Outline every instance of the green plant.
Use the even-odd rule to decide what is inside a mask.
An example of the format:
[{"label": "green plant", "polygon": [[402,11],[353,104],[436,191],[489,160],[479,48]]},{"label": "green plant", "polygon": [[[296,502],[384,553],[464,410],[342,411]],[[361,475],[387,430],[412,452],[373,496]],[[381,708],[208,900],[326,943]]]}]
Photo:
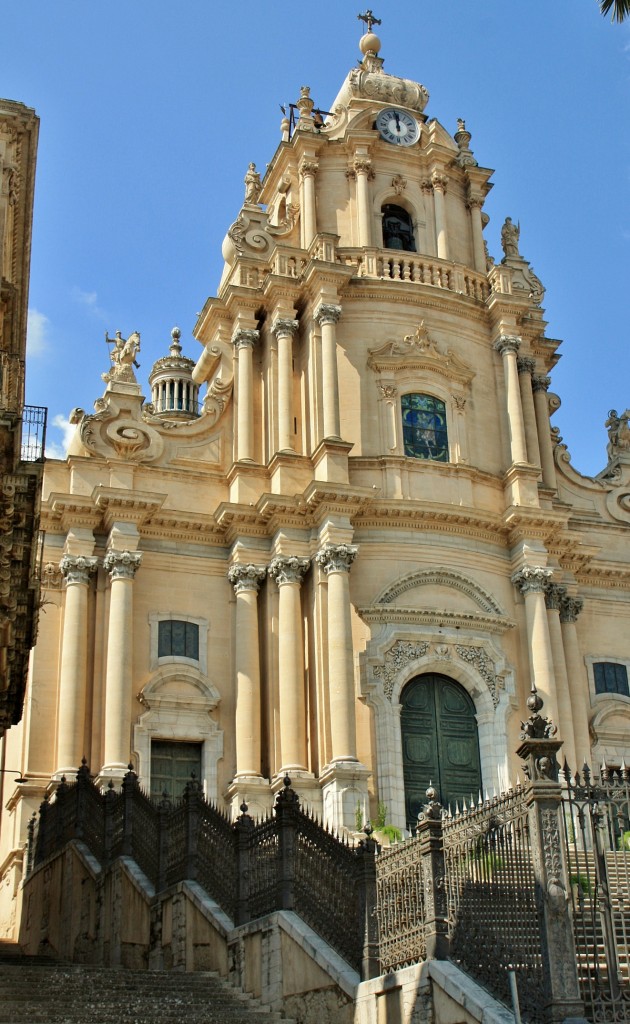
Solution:
[{"label": "green plant", "polygon": [[388,806],[379,800],[377,807],[377,813],[375,821],[372,823],[374,828],[378,830],[382,830],[386,824]]},{"label": "green plant", "polygon": [[379,830],[383,836],[385,836],[389,839],[390,843],[399,842],[402,838],[402,834],[401,830],[392,824],[384,824]]},{"label": "green plant", "polygon": [[630,851],[630,830],[624,832],[619,836],[617,841],[618,847],[620,851]]},{"label": "green plant", "polygon": [[360,832],[363,828],[363,810],[361,802],[357,801],[355,812],[355,831]]},{"label": "green plant", "polygon": [[572,887],[575,886],[585,895],[592,895],[592,887],[590,879],[586,876],[582,874],[575,874],[570,876],[570,883]]}]

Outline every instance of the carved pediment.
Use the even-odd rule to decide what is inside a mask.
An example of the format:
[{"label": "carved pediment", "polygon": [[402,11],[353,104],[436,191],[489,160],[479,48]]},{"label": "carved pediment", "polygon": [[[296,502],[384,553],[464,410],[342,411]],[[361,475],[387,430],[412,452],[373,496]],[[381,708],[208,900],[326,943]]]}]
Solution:
[{"label": "carved pediment", "polygon": [[430,336],[424,322],[422,320],[413,334],[406,335],[401,339],[389,340],[378,348],[369,350],[368,367],[377,373],[388,372],[392,373],[400,370],[431,371],[437,373],[451,381],[457,381],[468,385],[475,375],[473,369],[458,356],[449,350],[444,353],[440,351],[436,343]]}]

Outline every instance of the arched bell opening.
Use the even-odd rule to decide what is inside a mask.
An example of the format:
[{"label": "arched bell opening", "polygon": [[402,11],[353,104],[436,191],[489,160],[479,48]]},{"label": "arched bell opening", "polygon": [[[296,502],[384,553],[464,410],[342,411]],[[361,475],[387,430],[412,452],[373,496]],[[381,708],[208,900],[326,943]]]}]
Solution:
[{"label": "arched bell opening", "polygon": [[383,243],[384,248],[413,252],[417,252],[413,222],[411,216],[403,207],[393,204],[384,204],[382,208],[382,221]]}]

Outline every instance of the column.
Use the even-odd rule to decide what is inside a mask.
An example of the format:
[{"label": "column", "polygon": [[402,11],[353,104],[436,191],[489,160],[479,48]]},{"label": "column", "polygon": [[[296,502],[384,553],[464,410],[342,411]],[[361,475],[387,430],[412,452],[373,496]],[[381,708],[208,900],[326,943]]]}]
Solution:
[{"label": "column", "polygon": [[126,772],[130,756],[131,730],[130,709],[133,678],[133,579],[142,559],[142,553],[110,550],[105,556],[104,567],[110,576],[111,584],[105,689],[104,765],[102,772],[118,778]]},{"label": "column", "polygon": [[238,354],[237,426],[237,447],[236,456],[238,461],[253,461],[254,455],[253,422],[253,349],[259,338],[259,331],[254,329],[239,329],[235,330],[232,342]]},{"label": "column", "polygon": [[484,274],[486,273],[486,261],[483,236],[483,229],[481,215],[481,211],[483,204],[483,197],[474,193],[470,193],[467,204],[470,211],[471,217],[474,267],[477,272]]},{"label": "column", "polygon": [[556,695],[553,664],[545,601],[545,590],[552,573],[551,569],[535,566],[525,566],[512,576],[512,582],[524,595],[530,661],[531,679],[545,704],[554,724],[558,725],[558,705]]},{"label": "column", "polygon": [[560,611],[563,601],[566,597],[566,587],[551,582],[547,587],[545,593],[549,632],[554,666],[558,709],[558,724],[560,737],[564,741],[563,752],[570,766],[575,770],[575,747],[569,683],[563,642],[560,621]]},{"label": "column", "polygon": [[343,545],[327,545],[317,553],[316,560],[326,575],[328,582],[328,679],[330,722],[332,746],[332,763],[357,761],[354,672],[349,581],[349,572],[358,550],[356,546]]},{"label": "column", "polygon": [[369,190],[369,182],[374,176],[372,169],[372,161],[365,155],[357,155],[354,160],[353,166],[356,176],[357,190],[358,234],[359,246],[366,247],[371,246],[371,224]]},{"label": "column", "polygon": [[235,625],[236,647],[235,655],[236,669],[236,702],[235,725],[236,759],[236,777],[254,776],[259,777],[261,770],[261,711],[260,688],[259,638],[257,597],[259,586],[266,576],[266,568],[249,564],[232,566],[228,571],[228,578],[236,593],[236,620]]},{"label": "column", "polygon": [[532,375],[535,368],[535,360],[530,357],[519,357],[517,361],[517,366],[526,440],[528,459],[530,463],[537,466],[541,465],[540,453],[532,387]]},{"label": "column", "polygon": [[547,393],[551,380],[549,376],[533,375],[532,380],[534,403],[540,450],[543,484],[550,489],[556,489],[557,485],[553,448],[550,431],[549,412]]},{"label": "column", "polygon": [[60,667],[57,733],[57,777],[64,775],[73,779],[82,759],[88,752],[84,749],[88,651],[88,588],[90,576],[97,571],[97,558],[92,556],[80,556],[64,555],[60,563],[60,569],[66,581],[66,587]]},{"label": "column", "polygon": [[303,158],[299,166],[300,177],[302,182],[302,248],[308,248],[317,234],[315,184],[315,178],[319,165],[315,159]]},{"label": "column", "polygon": [[447,228],[445,204],[444,198],[446,193],[448,181],[448,176],[433,172],[431,180],[433,186],[436,230],[437,246],[437,254],[438,258],[447,260],[449,257],[448,251]]},{"label": "column", "polygon": [[294,449],[293,396],[293,361],[292,340],[299,327],[298,320],[284,317],[276,317],[272,326],[272,333],[277,337],[278,355],[278,451],[289,451]]},{"label": "column", "polygon": [[321,303],[315,312],[314,319],[321,325],[322,340],[323,423],[324,438],[340,438],[340,421],[336,334],[336,325],[341,316],[341,306],[332,304]]},{"label": "column", "polygon": [[510,436],[510,447],[512,463],[527,463],[527,456],[523,418],[518,380],[517,363],[517,352],[521,342],[518,337],[503,335],[495,343],[494,347],[502,356],[505,380],[508,420]]},{"label": "column", "polygon": [[279,706],[281,765],[277,773],[306,771],[306,712],[304,658],[300,590],[302,580],[311,563],[308,558],[279,556],[274,558],[269,567],[269,574],[277,583],[279,590],[279,623],[278,627],[279,645],[278,659],[279,673]]},{"label": "column", "polygon": [[590,697],[584,662],[580,652],[576,626],[577,618],[583,606],[583,598],[566,595],[561,604],[559,617],[562,635],[572,709],[576,764],[570,766],[573,772],[580,770],[585,760],[590,765],[591,757],[591,746],[589,724]]}]

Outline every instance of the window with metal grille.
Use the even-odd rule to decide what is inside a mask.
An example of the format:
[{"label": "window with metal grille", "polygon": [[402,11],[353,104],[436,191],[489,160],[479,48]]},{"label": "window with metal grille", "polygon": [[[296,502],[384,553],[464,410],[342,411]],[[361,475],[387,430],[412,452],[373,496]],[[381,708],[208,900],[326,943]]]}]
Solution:
[{"label": "window with metal grille", "polygon": [[629,685],[627,667],[623,664],[607,662],[597,662],[593,666],[596,693],[606,693],[630,696],[630,689]]},{"label": "window with metal grille", "polygon": [[445,403],[430,395],[410,393],[402,396],[401,402],[404,452],[406,456],[422,459],[448,462],[448,444]]},{"label": "window with metal grille", "polygon": [[195,623],[174,619],[169,619],[158,622],[158,658],[171,656],[182,657],[197,661],[199,660],[199,626]]}]

